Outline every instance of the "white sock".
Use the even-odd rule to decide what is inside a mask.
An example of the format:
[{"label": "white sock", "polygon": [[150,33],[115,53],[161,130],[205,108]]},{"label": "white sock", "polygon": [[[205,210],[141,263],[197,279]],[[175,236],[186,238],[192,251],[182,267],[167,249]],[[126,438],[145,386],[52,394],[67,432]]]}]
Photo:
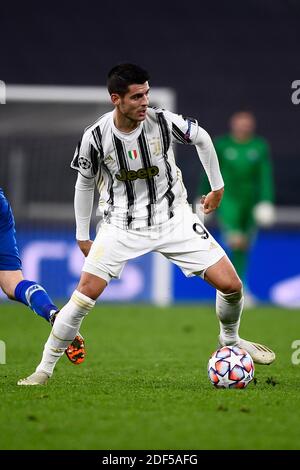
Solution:
[{"label": "white sock", "polygon": [[228,345],[234,344],[238,342],[239,338],[238,333],[240,321],[241,314],[243,309],[244,299],[242,291],[228,294],[224,294],[217,290],[216,301],[216,311],[220,326],[220,339],[223,344]]},{"label": "white sock", "polygon": [[95,304],[95,301],[75,290],[70,300],[61,310],[56,319],[49,337],[45,345],[42,360],[35,370],[38,372],[42,371],[47,373],[50,377],[52,375],[55,365],[68,346],[74,339],[78,332],[83,319]]}]

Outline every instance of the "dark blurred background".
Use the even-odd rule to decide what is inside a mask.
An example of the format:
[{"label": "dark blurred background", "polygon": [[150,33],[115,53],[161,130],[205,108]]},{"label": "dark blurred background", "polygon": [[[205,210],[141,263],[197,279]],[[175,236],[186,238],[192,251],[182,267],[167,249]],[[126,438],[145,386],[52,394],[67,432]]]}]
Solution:
[{"label": "dark blurred background", "polygon": [[[0,79],[9,84],[105,85],[107,71],[116,63],[132,60],[150,70],[152,86],[166,86],[174,88],[177,94],[177,110],[183,114],[196,117],[202,126],[215,136],[226,131],[228,118],[233,111],[241,107],[246,107],[254,110],[258,120],[258,133],[267,138],[271,144],[276,182],[276,202],[280,205],[300,205],[299,177],[300,173],[300,105],[294,105],[291,100],[291,83],[300,77],[300,4],[299,0],[203,1],[176,2],[164,1],[143,2],[134,0],[129,2],[102,2],[98,1],[72,2],[43,2],[29,1],[16,5],[12,2],[4,2],[1,7],[0,43],[1,47]],[[181,148],[178,156],[190,194],[190,199],[194,197],[199,175],[194,150]]]}]

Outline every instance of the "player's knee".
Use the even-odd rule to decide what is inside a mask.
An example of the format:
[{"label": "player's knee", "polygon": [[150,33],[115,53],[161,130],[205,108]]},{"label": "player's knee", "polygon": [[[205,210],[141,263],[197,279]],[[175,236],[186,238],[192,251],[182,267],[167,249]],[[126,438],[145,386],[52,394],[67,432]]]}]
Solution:
[{"label": "player's knee", "polygon": [[85,277],[86,278],[80,280],[79,284],[77,287],[77,291],[78,291],[93,300],[96,300],[101,294],[105,288],[107,284],[106,281],[103,280],[99,278],[94,279],[95,275],[93,278]]},{"label": "player's knee", "polygon": [[218,289],[224,294],[228,294],[239,293],[240,296],[242,296],[242,290],[243,286],[241,281],[237,276],[236,278],[230,279],[228,281],[225,286],[221,289]]},{"label": "player's knee", "polygon": [[87,283],[83,283],[78,285],[76,290],[81,293],[90,298],[94,300],[96,300],[98,297],[99,296],[98,291],[95,287]]},{"label": "player's knee", "polygon": [[240,291],[237,291],[228,293],[224,293],[220,291],[217,291],[217,295],[220,299],[221,298],[227,302],[225,303],[231,304],[235,304],[239,302],[242,298],[243,294],[241,289]]},{"label": "player's knee", "polygon": [[233,250],[236,250],[247,251],[249,246],[249,242],[247,237],[243,235],[237,234],[239,235],[232,236],[228,239],[228,243],[229,247]]},{"label": "player's knee", "polygon": [[17,270],[15,271],[0,271],[0,287],[8,298],[14,300],[15,300],[15,290],[17,286],[23,279],[22,271],[21,270]]}]

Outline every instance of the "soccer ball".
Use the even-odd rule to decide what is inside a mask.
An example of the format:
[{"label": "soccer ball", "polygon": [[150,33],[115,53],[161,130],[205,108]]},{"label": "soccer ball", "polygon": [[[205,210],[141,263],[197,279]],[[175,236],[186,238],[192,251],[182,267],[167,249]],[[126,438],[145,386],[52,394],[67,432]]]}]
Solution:
[{"label": "soccer ball", "polygon": [[225,346],[214,352],[210,358],[208,364],[208,376],[211,383],[217,388],[245,388],[250,383],[254,376],[254,366],[252,358],[248,352],[236,346]]}]

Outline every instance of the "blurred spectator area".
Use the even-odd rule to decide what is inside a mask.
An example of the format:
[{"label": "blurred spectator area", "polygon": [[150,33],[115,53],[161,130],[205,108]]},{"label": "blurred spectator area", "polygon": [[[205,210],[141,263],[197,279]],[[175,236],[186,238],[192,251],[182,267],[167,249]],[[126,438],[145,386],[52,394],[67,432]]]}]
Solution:
[{"label": "blurred spectator area", "polygon": [[[7,104],[0,107],[0,187],[3,187],[11,202],[18,223],[44,220],[50,222],[74,223],[73,201],[74,187],[77,172],[70,169],[70,163],[76,146],[85,127],[93,122],[102,114],[112,109],[107,90],[99,87],[20,86],[7,86]],[[286,155],[280,155],[273,149],[277,156],[274,162],[276,180],[277,225],[300,227],[300,202],[299,189],[287,186],[288,172],[294,175],[294,169],[285,167],[285,172],[275,170],[284,166]],[[201,173],[201,167],[189,150],[180,146],[177,150],[177,158],[192,202],[196,184]],[[151,92],[151,105],[160,106],[175,110],[176,106],[175,94],[172,90],[164,88],[153,88]],[[195,171],[196,165],[199,171]]]},{"label": "blurred spectator area", "polygon": [[[76,145],[80,140],[84,129],[95,121],[98,117],[112,109],[106,88],[80,87],[54,87],[7,86],[7,104],[0,107],[0,185],[9,197],[18,223],[41,220],[68,223],[74,221],[73,201],[74,189],[77,173],[69,167]],[[175,106],[175,96],[172,90],[160,88],[151,90],[152,105],[159,106],[163,103],[173,110]]]}]

